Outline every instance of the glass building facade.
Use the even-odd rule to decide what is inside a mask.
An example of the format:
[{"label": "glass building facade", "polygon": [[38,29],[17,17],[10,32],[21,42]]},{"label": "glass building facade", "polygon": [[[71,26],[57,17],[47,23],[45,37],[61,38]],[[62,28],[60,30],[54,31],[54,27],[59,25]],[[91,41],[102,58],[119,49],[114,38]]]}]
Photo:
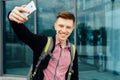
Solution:
[{"label": "glass building facade", "polygon": [[[35,3],[37,8],[36,12],[35,12],[29,16],[29,20],[25,24],[30,31],[36,34],[43,34],[49,36],[53,36],[55,33],[53,25],[55,20],[56,15],[59,11],[66,10],[71,12],[75,14],[76,19],[75,26],[76,26],[74,31],[70,37],[70,41],[76,45],[78,53],[79,75],[79,80],[119,80],[120,78],[120,33],[119,29],[120,25],[119,18],[120,20],[120,0],[34,0]],[[15,76],[13,75],[27,76],[29,72],[31,64],[32,64],[32,58],[33,56],[32,51],[29,47],[19,40],[19,39],[14,33],[11,27],[7,17],[9,12],[16,6],[20,6],[20,5],[29,3],[32,0],[1,0],[0,3],[0,77],[4,74],[11,75]]]}]

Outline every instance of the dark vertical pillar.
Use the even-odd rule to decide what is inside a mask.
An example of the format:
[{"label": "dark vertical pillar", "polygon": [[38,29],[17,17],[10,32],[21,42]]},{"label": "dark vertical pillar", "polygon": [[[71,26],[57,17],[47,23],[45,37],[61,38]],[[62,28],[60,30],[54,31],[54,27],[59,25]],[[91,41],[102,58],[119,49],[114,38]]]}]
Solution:
[{"label": "dark vertical pillar", "polygon": [[2,33],[3,29],[3,17],[2,19],[3,14],[2,10],[3,10],[2,4],[2,0],[0,0],[0,77],[3,73],[3,31]]}]

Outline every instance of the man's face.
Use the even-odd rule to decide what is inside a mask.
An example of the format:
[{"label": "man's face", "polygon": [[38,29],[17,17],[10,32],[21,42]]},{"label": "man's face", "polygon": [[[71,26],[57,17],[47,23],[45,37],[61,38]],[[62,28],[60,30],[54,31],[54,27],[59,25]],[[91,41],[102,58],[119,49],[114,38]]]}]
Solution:
[{"label": "man's face", "polygon": [[73,20],[69,19],[59,18],[56,20],[54,27],[55,25],[56,35],[60,41],[66,41],[72,32],[74,28],[74,25]]}]

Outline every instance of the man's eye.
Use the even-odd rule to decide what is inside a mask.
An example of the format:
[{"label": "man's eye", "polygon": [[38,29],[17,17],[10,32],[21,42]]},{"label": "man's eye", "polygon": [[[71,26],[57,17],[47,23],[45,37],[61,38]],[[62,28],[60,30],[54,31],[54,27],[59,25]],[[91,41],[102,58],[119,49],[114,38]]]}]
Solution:
[{"label": "man's eye", "polygon": [[69,26],[67,26],[67,29],[71,29],[71,27]]},{"label": "man's eye", "polygon": [[64,26],[62,25],[58,25],[62,28]]}]

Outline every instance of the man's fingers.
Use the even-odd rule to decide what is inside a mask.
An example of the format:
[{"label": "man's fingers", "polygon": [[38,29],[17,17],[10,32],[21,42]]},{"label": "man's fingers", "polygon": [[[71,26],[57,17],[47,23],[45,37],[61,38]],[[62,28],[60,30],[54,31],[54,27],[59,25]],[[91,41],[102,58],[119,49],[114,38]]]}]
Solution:
[{"label": "man's fingers", "polygon": [[[22,14],[22,13],[15,9],[14,11],[13,9],[13,17],[15,15],[19,15],[14,17],[18,17],[19,18],[17,19],[21,18],[25,20],[27,20],[27,17]],[[20,19],[20,20],[21,20],[22,19]]]},{"label": "man's fingers", "polygon": [[18,23],[25,23],[19,20],[14,17],[13,20],[14,21]]},{"label": "man's fingers", "polygon": [[22,7],[15,7],[14,10],[16,10],[20,12],[22,12],[29,13],[29,12],[26,8]]},{"label": "man's fingers", "polygon": [[19,23],[21,23],[22,21],[22,23],[28,20],[28,17],[22,14],[24,13],[21,13],[26,11],[26,9],[22,7],[15,7],[11,12],[9,16],[9,19],[13,21],[15,21]]},{"label": "man's fingers", "polygon": [[12,13],[11,15],[12,17],[17,19],[18,20],[22,22],[25,22],[26,20],[26,19],[18,15],[19,14]]}]

